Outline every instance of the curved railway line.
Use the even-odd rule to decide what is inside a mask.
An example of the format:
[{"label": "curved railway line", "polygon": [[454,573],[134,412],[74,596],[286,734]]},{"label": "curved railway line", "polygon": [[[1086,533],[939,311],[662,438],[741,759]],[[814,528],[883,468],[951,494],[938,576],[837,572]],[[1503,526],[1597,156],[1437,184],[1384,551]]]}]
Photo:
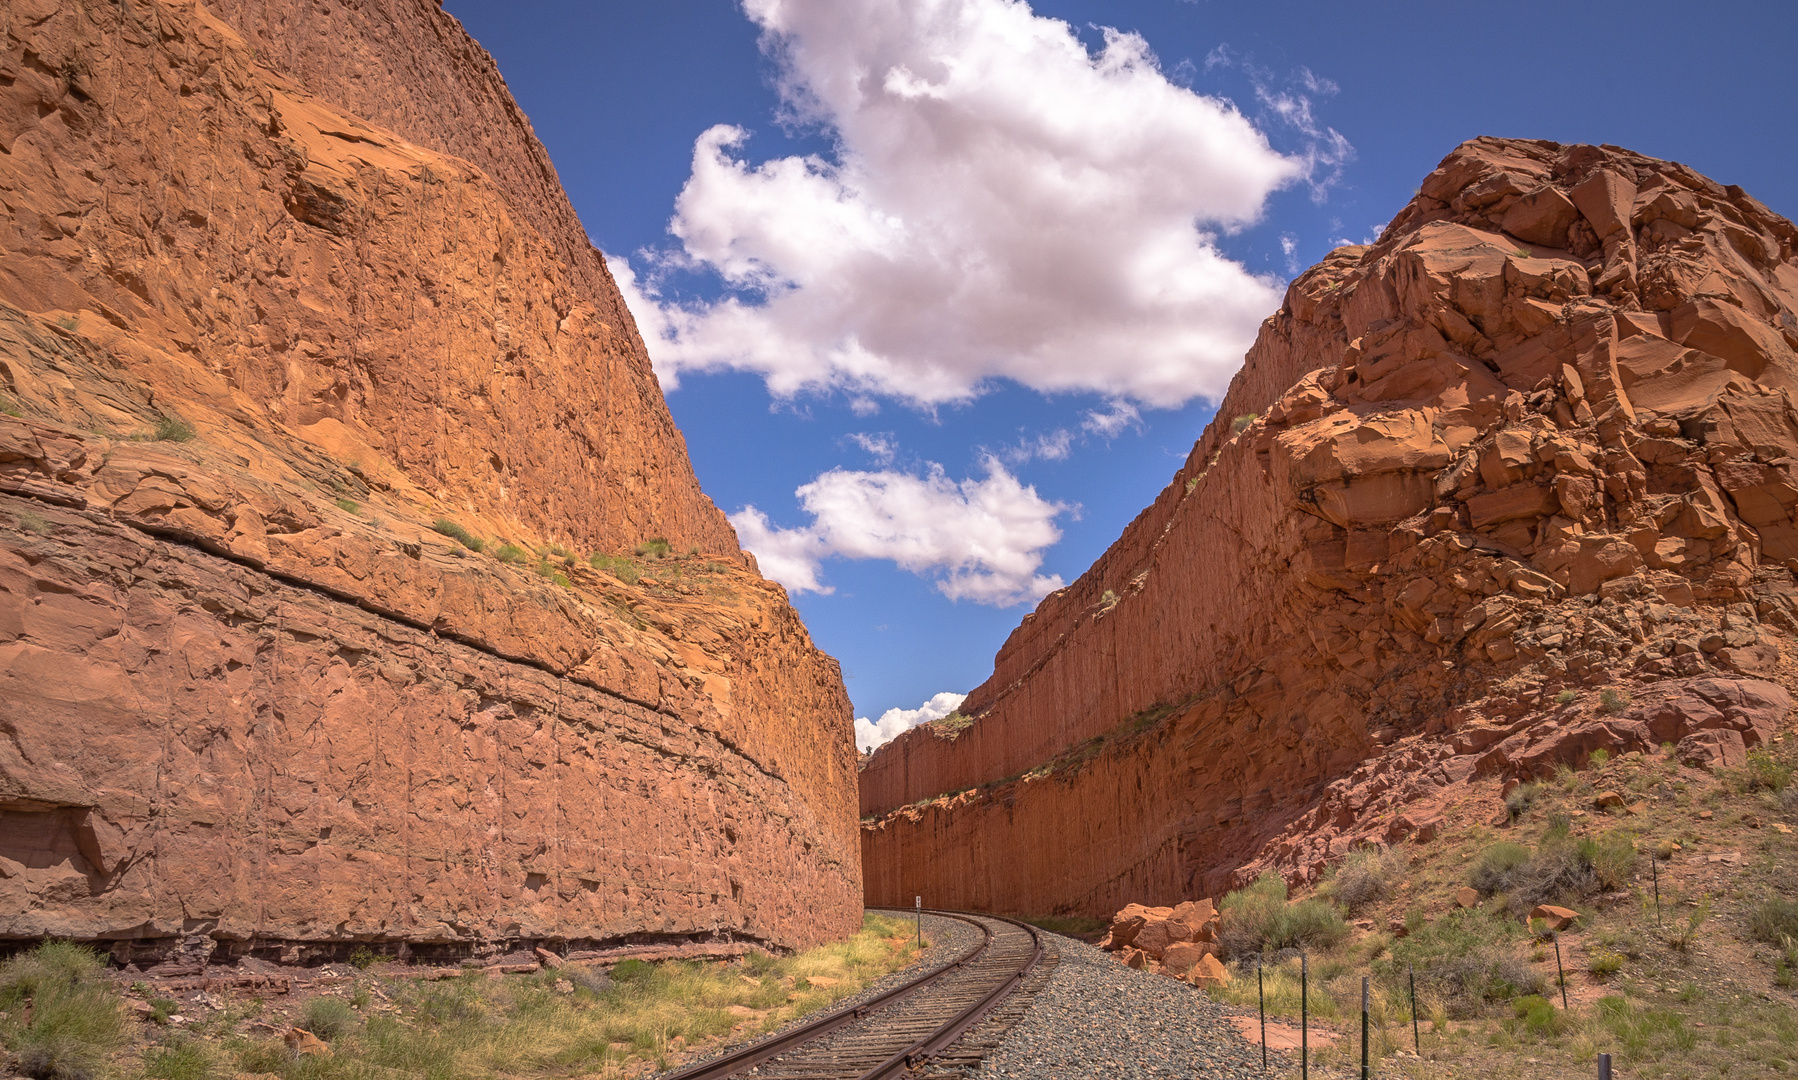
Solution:
[{"label": "curved railway line", "polygon": [[1045,959],[1042,933],[1027,924],[997,916],[928,910],[924,913],[967,923],[982,930],[981,940],[949,963],[932,968],[869,999],[824,1014],[762,1040],[664,1075],[663,1080],[716,1080],[742,1076],[765,1080],[892,1080],[909,1075],[949,1052],[954,1045],[1012,994]]}]

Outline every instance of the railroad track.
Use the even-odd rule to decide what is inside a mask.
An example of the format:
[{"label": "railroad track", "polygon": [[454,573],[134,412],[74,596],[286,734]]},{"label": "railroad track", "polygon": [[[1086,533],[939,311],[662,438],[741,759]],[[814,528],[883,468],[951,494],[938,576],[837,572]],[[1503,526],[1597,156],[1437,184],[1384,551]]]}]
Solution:
[{"label": "railroad track", "polygon": [[1027,924],[995,916],[929,910],[932,915],[966,922],[982,930],[982,940],[946,965],[925,972],[866,1001],[829,1012],[762,1041],[733,1050],[717,1058],[666,1074],[663,1080],[721,1080],[726,1077],[752,1077],[756,1080],[898,1080],[943,1054],[1012,994],[1044,959],[1044,947],[1039,931]]}]

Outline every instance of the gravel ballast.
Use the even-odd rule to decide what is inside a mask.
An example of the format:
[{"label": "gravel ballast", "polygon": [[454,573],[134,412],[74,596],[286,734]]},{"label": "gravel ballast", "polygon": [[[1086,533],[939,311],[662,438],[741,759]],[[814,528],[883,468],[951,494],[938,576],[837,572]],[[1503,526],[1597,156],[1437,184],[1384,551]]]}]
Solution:
[{"label": "gravel ballast", "polygon": [[[1171,978],[1127,968],[1114,955],[1066,937],[1049,934],[1061,961],[1024,1015],[988,1055],[974,1076],[1012,1080],[1068,1080],[1075,1077],[1138,1078],[1263,1078],[1260,1048],[1245,1041],[1225,1017],[1224,1009],[1199,990]],[[1268,1059],[1276,1075],[1290,1062],[1276,1051]]]}]

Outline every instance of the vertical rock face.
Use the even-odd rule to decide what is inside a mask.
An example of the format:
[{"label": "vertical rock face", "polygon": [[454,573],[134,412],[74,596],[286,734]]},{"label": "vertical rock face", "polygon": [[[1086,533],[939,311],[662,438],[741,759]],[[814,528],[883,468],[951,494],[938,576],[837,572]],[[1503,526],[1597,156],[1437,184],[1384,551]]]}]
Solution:
[{"label": "vertical rock face", "polygon": [[1477,772],[1530,775],[1591,754],[1672,744],[1692,759],[1730,764],[1774,734],[1790,708],[1779,661],[1794,619],[1798,435],[1798,230],[1739,189],[1621,149],[1480,138],[1451,153],[1373,247],[1341,248],[1296,281],[1261,333],[1214,421],[1170,485],[1085,576],[1028,615],[996,658],[994,675],[962,706],[974,722],[952,738],[918,728],[878,751],[861,772],[864,866],[870,903],[923,893],[944,906],[1106,914],[1133,900],[1162,903],[1211,894],[1268,866],[1306,880],[1358,842],[1390,843],[1429,829],[1431,798]]},{"label": "vertical rock face", "polygon": [[836,663],[816,650],[780,588],[762,580],[695,479],[628,313],[491,61],[435,3],[82,4],[24,0],[0,7],[0,736],[0,937],[64,936],[116,942],[120,956],[331,955],[368,940],[455,956],[524,938],[591,942],[737,935],[779,946],[812,945],[860,921],[850,712]]}]

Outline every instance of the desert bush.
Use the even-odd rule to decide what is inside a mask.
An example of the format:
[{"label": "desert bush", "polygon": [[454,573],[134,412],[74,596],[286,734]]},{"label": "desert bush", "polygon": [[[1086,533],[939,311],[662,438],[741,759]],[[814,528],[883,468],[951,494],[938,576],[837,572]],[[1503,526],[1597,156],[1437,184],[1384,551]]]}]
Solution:
[{"label": "desert bush", "polygon": [[1607,749],[1601,747],[1593,750],[1590,755],[1589,761],[1593,768],[1601,767],[1609,761],[1611,755]]},{"label": "desert bush", "polygon": [[1513,820],[1521,817],[1540,797],[1542,790],[1542,784],[1535,782],[1527,782],[1520,785],[1505,796],[1504,802]]},{"label": "desert bush", "polygon": [[510,542],[504,542],[494,553],[494,557],[501,562],[509,564],[520,564],[525,561],[526,553],[523,548]]},{"label": "desert bush", "polygon": [[1403,873],[1402,859],[1391,851],[1382,852],[1374,848],[1361,848],[1350,853],[1338,869],[1329,884],[1329,893],[1351,912],[1389,894],[1392,882]]},{"label": "desert bush", "polygon": [[1638,858],[1638,853],[1634,840],[1624,833],[1609,831],[1598,837],[1581,839],[1576,846],[1579,860],[1590,867],[1600,886],[1605,889],[1616,889],[1630,883]]},{"label": "desert bush", "polygon": [[1240,433],[1255,422],[1258,418],[1258,414],[1252,413],[1238,415],[1232,422],[1232,433]]},{"label": "desert bush", "polygon": [[345,1001],[332,997],[319,997],[308,1003],[300,1026],[318,1037],[327,1041],[334,1040],[353,1029],[356,1022],[355,1013]]},{"label": "desert bush", "polygon": [[340,498],[334,501],[338,507],[351,514],[360,515],[361,511],[359,504],[352,500],[345,498]]},{"label": "desert bush", "polygon": [[1782,793],[1791,783],[1793,774],[1791,767],[1778,760],[1766,750],[1759,749],[1748,752],[1744,773],[1744,786],[1747,791],[1765,790]]},{"label": "desert bush", "polygon": [[483,540],[475,536],[459,524],[448,519],[438,518],[432,528],[440,534],[453,538],[464,547],[477,553],[482,551],[485,545]]},{"label": "desert bush", "polygon": [[170,414],[162,417],[158,420],[154,433],[154,440],[159,441],[183,442],[192,440],[196,434],[194,426],[177,415]]},{"label": "desert bush", "polygon": [[1392,943],[1389,958],[1374,965],[1400,979],[1409,969],[1415,971],[1420,991],[1437,996],[1447,1014],[1461,1019],[1477,1014],[1489,1004],[1545,991],[1546,984],[1541,974],[1516,952],[1514,924],[1493,918],[1481,911],[1455,911],[1435,921],[1419,922],[1408,936]]},{"label": "desert bush", "polygon": [[11,416],[17,418],[23,416],[23,412],[14,400],[3,395],[0,395],[0,414]]},{"label": "desert bush", "polygon": [[1528,862],[1531,856],[1530,850],[1522,845],[1509,842],[1502,842],[1491,845],[1482,851],[1469,878],[1469,884],[1478,891],[1488,895],[1508,889],[1511,875],[1518,867]]},{"label": "desert bush", "polygon": [[1614,688],[1606,688],[1600,692],[1600,711],[1609,714],[1619,713],[1630,704],[1631,698],[1628,693]]},{"label": "desert bush", "polygon": [[671,550],[671,545],[666,539],[659,537],[654,537],[640,543],[636,549],[636,554],[640,556],[659,559],[668,555]]},{"label": "desert bush", "polygon": [[144,1056],[143,1075],[148,1080],[209,1080],[214,1074],[214,1064],[201,1043],[181,1036],[164,1046],[152,1050]]},{"label": "desert bush", "polygon": [[40,536],[47,536],[54,530],[47,520],[37,513],[27,510],[15,511],[15,518],[17,526],[22,530]]},{"label": "desert bush", "polygon": [[1482,852],[1469,879],[1471,885],[1486,895],[1506,893],[1512,909],[1520,913],[1539,904],[1583,898],[1603,888],[1618,888],[1630,881],[1638,856],[1633,840],[1623,833],[1610,832],[1596,838],[1571,839],[1565,818],[1556,816],[1538,848],[1533,853],[1522,845],[1506,842],[1492,845]]},{"label": "desert bush", "polygon": [[128,1044],[129,1036],[119,998],[104,980],[104,960],[91,950],[69,943],[51,941],[0,964],[0,1043],[15,1052],[18,1071],[37,1080],[86,1080],[103,1072],[110,1056]]},{"label": "desert bush", "polygon": [[1220,941],[1226,956],[1234,958],[1291,948],[1330,948],[1349,936],[1350,929],[1333,906],[1326,900],[1315,897],[1289,903],[1286,883],[1276,872],[1268,871],[1248,887],[1228,893],[1220,906]]},{"label": "desert bush", "polygon": [[1576,700],[1577,694],[1573,689],[1564,689],[1557,694],[1555,698],[1556,702],[1563,705],[1569,704]]},{"label": "desert bush", "polygon": [[1776,897],[1765,900],[1757,905],[1750,914],[1748,930],[1754,939],[1773,945],[1782,945],[1782,939],[1798,939],[1798,902]]},{"label": "desert bush", "polygon": [[1535,1037],[1545,1037],[1560,1034],[1568,1025],[1567,1015],[1547,999],[1539,994],[1530,994],[1514,999],[1513,1004],[1513,1015],[1519,1026]]}]

